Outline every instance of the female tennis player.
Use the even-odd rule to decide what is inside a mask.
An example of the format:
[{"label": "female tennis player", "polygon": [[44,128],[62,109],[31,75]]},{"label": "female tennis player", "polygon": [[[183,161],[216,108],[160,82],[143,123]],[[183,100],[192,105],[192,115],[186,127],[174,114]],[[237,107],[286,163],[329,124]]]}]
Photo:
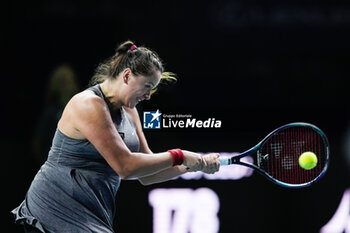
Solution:
[{"label": "female tennis player", "polygon": [[67,104],[59,121],[47,160],[37,173],[27,193],[24,201],[12,212],[15,216],[17,223],[23,224],[26,232],[100,232],[109,233],[113,232],[113,219],[115,215],[115,196],[120,184],[121,179],[136,178],[144,185],[165,181],[189,171],[202,171],[210,174],[218,171],[220,164],[218,160],[218,154],[209,154],[202,156],[196,153],[179,149],[173,149],[166,152],[154,154],[149,148],[142,130],[141,123],[135,106],[141,101],[150,99],[152,93],[161,79],[175,79],[171,73],[163,72],[163,67],[160,59],[156,53],[144,47],[137,47],[130,40],[121,44],[117,49],[115,55],[99,66],[91,82],[91,87],[75,95]]}]

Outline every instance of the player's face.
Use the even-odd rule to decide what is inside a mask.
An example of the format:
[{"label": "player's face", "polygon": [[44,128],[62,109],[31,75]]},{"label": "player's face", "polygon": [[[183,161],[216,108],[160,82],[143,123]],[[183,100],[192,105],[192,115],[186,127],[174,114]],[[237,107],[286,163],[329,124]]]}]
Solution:
[{"label": "player's face", "polygon": [[154,75],[148,76],[141,76],[143,75],[136,76],[132,74],[129,80],[128,87],[128,91],[125,100],[125,106],[130,107],[128,108],[133,108],[140,102],[144,100],[149,100],[151,97],[151,91],[159,84],[161,77],[161,73],[158,71],[153,74]]}]

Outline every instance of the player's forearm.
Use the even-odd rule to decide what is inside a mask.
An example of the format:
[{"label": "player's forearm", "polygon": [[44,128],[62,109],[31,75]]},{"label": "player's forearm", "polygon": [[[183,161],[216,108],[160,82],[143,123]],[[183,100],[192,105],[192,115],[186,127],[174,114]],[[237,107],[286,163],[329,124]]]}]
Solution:
[{"label": "player's forearm", "polygon": [[164,153],[151,154],[137,153],[133,153],[126,158],[122,160],[122,174],[119,174],[123,179],[143,177],[152,175],[160,172],[164,170],[172,167],[173,161],[171,154],[168,152],[162,152]]},{"label": "player's forearm", "polygon": [[181,166],[177,166],[173,167],[167,169],[152,175],[143,177],[140,177],[139,180],[143,185],[151,185],[149,184],[159,183],[170,180],[183,174],[187,172],[186,166],[182,165]]}]

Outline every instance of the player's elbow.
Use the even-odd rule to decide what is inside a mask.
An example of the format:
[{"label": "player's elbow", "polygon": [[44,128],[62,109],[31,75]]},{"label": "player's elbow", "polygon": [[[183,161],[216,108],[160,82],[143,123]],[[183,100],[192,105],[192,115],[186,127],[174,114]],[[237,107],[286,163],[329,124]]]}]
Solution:
[{"label": "player's elbow", "polygon": [[120,168],[118,172],[117,172],[121,179],[128,179],[135,178],[134,172],[133,171],[130,167],[126,166],[122,166],[124,167],[121,169]]},{"label": "player's elbow", "polygon": [[134,164],[135,162],[133,158],[132,160],[132,154],[133,153],[127,152],[124,154],[120,153],[119,156],[115,156],[114,158],[118,158],[119,159],[114,159],[110,164],[115,172],[118,174],[121,179],[126,179],[135,178],[137,174],[137,168]]},{"label": "player's elbow", "polygon": [[130,177],[126,174],[121,172],[117,172],[120,178],[124,180],[129,178]]},{"label": "player's elbow", "polygon": [[118,173],[122,180],[123,179],[127,179],[138,178],[139,176],[140,170],[139,166],[136,165],[130,161],[125,163],[120,167],[120,168]]},{"label": "player's elbow", "polygon": [[132,174],[125,172],[121,173],[120,171],[118,174],[121,179],[125,180],[135,178]]}]

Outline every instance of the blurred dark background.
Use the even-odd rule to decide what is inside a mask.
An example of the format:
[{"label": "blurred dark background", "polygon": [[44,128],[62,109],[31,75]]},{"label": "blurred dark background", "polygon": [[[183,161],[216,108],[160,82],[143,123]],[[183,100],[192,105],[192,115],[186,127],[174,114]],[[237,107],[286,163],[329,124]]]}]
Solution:
[{"label": "blurred dark background", "polygon": [[[70,94],[84,89],[98,64],[113,54],[117,44],[129,39],[140,45],[154,49],[164,61],[166,70],[177,74],[179,81],[174,85],[162,86],[149,102],[140,104],[139,111],[160,109],[164,113],[177,113],[190,114],[200,119],[214,118],[222,120],[222,129],[179,129],[145,130],[151,149],[156,152],[176,147],[203,152],[230,152],[243,151],[254,145],[274,128],[290,122],[303,121],[317,125],[328,135],[331,148],[331,162],[327,174],[320,182],[309,188],[294,190],[279,187],[257,175],[237,181],[177,180],[161,184],[144,187],[136,181],[124,181],[117,196],[118,206],[116,220],[116,232],[152,232],[152,209],[148,203],[148,192],[155,188],[193,188],[206,187],[215,191],[220,199],[220,232],[316,232],[329,221],[338,207],[344,191],[350,186],[346,154],[342,149],[349,119],[350,5],[349,1],[252,1],[248,0],[194,1],[73,1],[4,1],[2,9],[2,73],[3,87],[1,92],[3,105],[1,146],[3,162],[3,212],[8,232],[21,232],[21,228],[15,225],[9,212],[22,201],[33,177],[44,160],[55,128],[55,121],[62,110],[65,100]],[[64,66],[67,70],[62,80],[54,77],[58,68]],[[68,93],[61,97],[52,93],[68,89]]]}]

